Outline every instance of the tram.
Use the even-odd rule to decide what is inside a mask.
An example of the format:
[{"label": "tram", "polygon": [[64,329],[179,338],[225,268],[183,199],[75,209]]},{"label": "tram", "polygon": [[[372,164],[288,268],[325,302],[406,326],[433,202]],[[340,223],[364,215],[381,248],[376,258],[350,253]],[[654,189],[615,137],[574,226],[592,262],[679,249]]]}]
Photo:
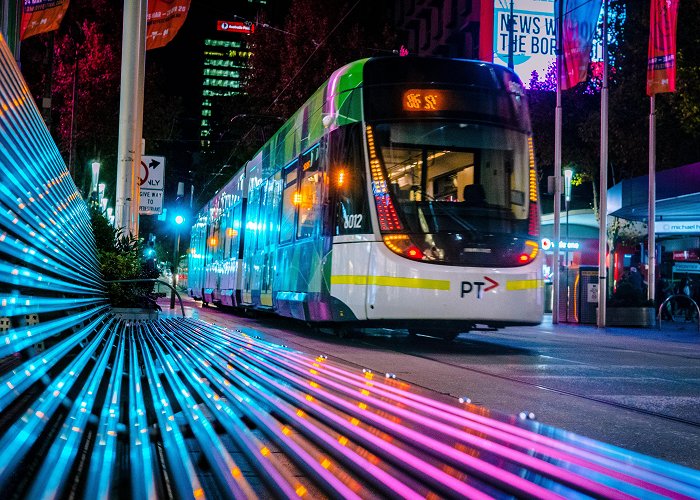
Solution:
[{"label": "tram", "polygon": [[389,57],[359,60],[338,69],[200,211],[192,226],[188,284],[190,295],[205,302],[246,309],[260,309],[319,325],[391,327],[450,338],[471,329],[540,324],[544,310],[542,267],[539,239],[540,210],[529,113],[521,80],[507,68],[479,61],[410,57]]}]

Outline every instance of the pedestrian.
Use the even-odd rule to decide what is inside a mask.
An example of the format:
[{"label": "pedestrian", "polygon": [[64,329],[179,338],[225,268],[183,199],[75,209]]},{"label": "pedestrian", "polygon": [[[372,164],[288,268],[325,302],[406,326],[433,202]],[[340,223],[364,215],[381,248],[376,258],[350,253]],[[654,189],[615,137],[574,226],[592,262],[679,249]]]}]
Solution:
[{"label": "pedestrian", "polygon": [[[671,284],[664,278],[660,277],[657,281],[656,288],[656,309],[660,308],[665,301],[669,296],[673,294],[673,290]],[[665,305],[661,311],[661,319],[672,320],[672,316],[670,306],[671,306],[670,302]]]},{"label": "pedestrian", "polygon": [[641,294],[643,290],[643,278],[641,274],[635,265],[630,267],[630,272],[628,278],[629,282],[635,291],[637,291]]},{"label": "pedestrian", "polygon": [[681,279],[678,289],[679,294],[683,297],[680,299],[679,311],[678,312],[683,314],[685,320],[689,321],[693,315],[692,296],[692,287],[690,279],[686,276]]}]

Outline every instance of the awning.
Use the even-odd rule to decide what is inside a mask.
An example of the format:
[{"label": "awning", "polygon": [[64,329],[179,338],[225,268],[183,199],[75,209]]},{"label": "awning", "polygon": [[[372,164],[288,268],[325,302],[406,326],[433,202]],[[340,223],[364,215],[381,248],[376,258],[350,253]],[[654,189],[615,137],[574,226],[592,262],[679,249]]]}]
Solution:
[{"label": "awning", "polygon": [[[656,173],[656,221],[666,220],[681,221],[700,220],[700,162]],[[635,221],[646,221],[648,217],[648,175],[622,181],[608,190],[608,215]]]}]

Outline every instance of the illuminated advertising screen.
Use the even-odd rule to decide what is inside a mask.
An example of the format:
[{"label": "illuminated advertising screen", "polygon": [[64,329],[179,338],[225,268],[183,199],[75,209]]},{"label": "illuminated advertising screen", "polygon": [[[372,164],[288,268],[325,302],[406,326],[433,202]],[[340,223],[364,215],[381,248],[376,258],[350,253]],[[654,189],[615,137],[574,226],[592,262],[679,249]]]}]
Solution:
[{"label": "illuminated advertising screen", "polygon": [[[513,23],[512,33],[513,39],[513,68],[522,80],[526,87],[530,87],[530,83],[533,78],[540,81],[544,81],[549,70],[553,70],[556,57],[556,47],[554,5],[554,0],[494,0],[493,30],[493,63],[509,66],[509,52],[508,47],[510,34],[509,25],[512,3]],[[592,61],[598,61],[602,59],[600,39],[599,34],[594,40]]]}]

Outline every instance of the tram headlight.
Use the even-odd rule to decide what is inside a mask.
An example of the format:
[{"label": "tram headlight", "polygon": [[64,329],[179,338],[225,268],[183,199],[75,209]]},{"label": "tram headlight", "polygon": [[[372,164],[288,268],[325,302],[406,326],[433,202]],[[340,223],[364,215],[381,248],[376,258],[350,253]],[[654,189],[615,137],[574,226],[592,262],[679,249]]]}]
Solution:
[{"label": "tram headlight", "polygon": [[400,234],[383,235],[384,242],[388,248],[397,254],[410,259],[420,261],[425,259],[424,253],[413,243],[408,235]]},{"label": "tram headlight", "polygon": [[519,264],[527,264],[535,259],[539,252],[539,244],[535,241],[530,240],[526,240],[524,246],[522,253],[519,254],[518,259]]}]

